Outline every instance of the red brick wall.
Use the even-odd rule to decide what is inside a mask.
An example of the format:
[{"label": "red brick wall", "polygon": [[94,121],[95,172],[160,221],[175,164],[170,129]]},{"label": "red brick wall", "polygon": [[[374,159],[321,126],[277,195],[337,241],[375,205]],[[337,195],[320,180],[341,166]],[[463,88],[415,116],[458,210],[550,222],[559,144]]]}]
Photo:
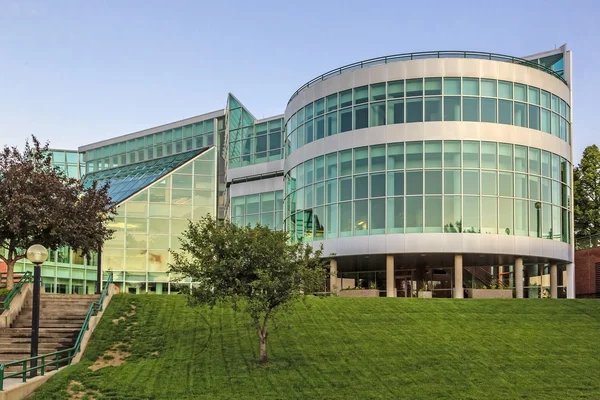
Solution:
[{"label": "red brick wall", "polygon": [[596,264],[600,262],[600,247],[583,250],[575,251],[575,277],[576,297],[596,297],[596,293],[600,291],[596,287]]}]

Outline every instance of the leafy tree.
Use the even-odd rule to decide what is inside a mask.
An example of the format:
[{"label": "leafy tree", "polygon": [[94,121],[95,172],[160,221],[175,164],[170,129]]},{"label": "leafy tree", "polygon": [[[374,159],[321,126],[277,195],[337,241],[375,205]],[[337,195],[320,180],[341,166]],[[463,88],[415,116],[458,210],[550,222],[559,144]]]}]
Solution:
[{"label": "leafy tree", "polygon": [[584,150],[582,158],[579,164],[574,170],[574,223],[575,235],[578,237],[587,236],[600,233],[600,151],[596,145],[591,145]]},{"label": "leafy tree", "polygon": [[212,307],[218,304],[245,311],[249,314],[260,342],[260,351],[259,362],[263,365],[267,363],[267,343],[269,322],[273,320],[278,312],[288,309],[297,300],[322,288],[325,282],[328,261],[322,258],[322,249],[314,251],[309,245],[289,242],[287,234],[282,231],[274,231],[262,225],[240,227],[228,221],[217,221],[209,216],[196,223],[190,222],[188,229],[183,235],[180,252],[173,252],[174,262],[170,267],[170,271],[197,282],[188,293],[188,302],[191,306],[206,305]]},{"label": "leafy tree", "polygon": [[100,187],[95,183],[86,188],[79,179],[67,177],[66,173],[52,164],[51,155],[47,144],[42,146],[34,135],[31,144],[27,140],[23,153],[15,147],[5,146],[0,155],[0,245],[4,251],[0,251],[0,259],[7,264],[7,288],[13,287],[14,266],[16,262],[26,257],[26,248],[35,243],[39,243],[50,249],[56,249],[61,246],[68,246],[79,251],[83,255],[89,257],[91,251],[97,251],[104,241],[110,238],[113,232],[106,224],[115,212],[109,196],[107,185]]}]

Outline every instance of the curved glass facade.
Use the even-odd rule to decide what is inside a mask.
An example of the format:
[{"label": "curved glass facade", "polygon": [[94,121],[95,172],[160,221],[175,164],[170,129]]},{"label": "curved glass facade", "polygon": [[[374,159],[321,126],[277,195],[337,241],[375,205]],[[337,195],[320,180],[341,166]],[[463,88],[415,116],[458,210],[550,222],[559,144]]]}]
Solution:
[{"label": "curved glass facade", "polygon": [[377,126],[404,123],[439,121],[460,121],[497,123],[518,126],[543,131],[570,143],[570,107],[563,99],[545,90],[515,82],[490,79],[463,77],[433,77],[383,82],[354,88],[335,93],[310,103],[293,114],[286,124],[286,155],[313,141],[348,131]]},{"label": "curved glass facade", "polygon": [[451,140],[447,141],[419,141],[392,143],[355,148],[327,154],[307,161],[292,168],[285,177],[285,193],[284,208],[285,226],[293,240],[309,241],[343,237],[392,233],[473,233],[527,236],[570,242],[571,164],[562,157],[536,148],[496,142]]}]

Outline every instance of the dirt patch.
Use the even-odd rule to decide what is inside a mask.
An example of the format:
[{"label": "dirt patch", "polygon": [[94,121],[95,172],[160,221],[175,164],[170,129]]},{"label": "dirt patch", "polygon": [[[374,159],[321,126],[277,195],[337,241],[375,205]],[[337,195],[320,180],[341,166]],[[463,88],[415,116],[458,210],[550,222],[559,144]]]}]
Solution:
[{"label": "dirt patch", "polygon": [[89,367],[90,370],[95,371],[106,367],[115,366],[119,366],[123,364],[130,355],[130,351],[127,351],[128,347],[125,343],[117,343],[104,353],[94,364]]},{"label": "dirt patch", "polygon": [[[118,324],[122,321],[124,321],[129,317],[131,317],[136,314],[136,306],[133,304],[131,304],[130,307],[130,312],[125,313],[125,315],[123,315],[117,319],[114,319],[112,320],[113,324]],[[134,322],[135,326],[136,325],[140,323]]]},{"label": "dirt patch", "polygon": [[68,400],[95,400],[94,394],[86,392],[85,388],[81,382],[71,380],[67,389],[67,393],[69,396]]}]

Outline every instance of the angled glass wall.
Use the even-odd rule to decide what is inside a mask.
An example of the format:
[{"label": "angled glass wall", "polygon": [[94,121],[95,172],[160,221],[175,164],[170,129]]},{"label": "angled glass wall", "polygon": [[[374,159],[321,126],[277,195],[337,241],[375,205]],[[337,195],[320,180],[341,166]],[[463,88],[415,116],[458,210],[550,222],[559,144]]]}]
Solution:
[{"label": "angled glass wall", "polygon": [[187,229],[189,220],[196,221],[207,214],[216,215],[216,147],[211,148],[183,163],[173,171],[161,176],[119,205],[117,216],[110,226],[116,230],[113,239],[105,243],[102,255],[104,271],[114,271],[114,278],[123,291],[130,292],[154,291],[158,293],[166,292],[168,279],[167,266],[170,261],[169,249],[178,249],[180,244],[179,239],[183,231]]},{"label": "angled glass wall", "polygon": [[231,202],[231,221],[236,224],[241,225],[254,225],[259,222],[262,225],[268,226],[275,230],[283,230],[283,190],[271,191],[242,196],[232,197]]},{"label": "angled glass wall", "polygon": [[256,164],[264,162],[282,159],[283,147],[283,118],[276,118],[265,121],[257,121],[253,115],[230,93],[228,100],[228,118],[229,138],[228,142],[229,148],[228,168],[233,168]]}]

